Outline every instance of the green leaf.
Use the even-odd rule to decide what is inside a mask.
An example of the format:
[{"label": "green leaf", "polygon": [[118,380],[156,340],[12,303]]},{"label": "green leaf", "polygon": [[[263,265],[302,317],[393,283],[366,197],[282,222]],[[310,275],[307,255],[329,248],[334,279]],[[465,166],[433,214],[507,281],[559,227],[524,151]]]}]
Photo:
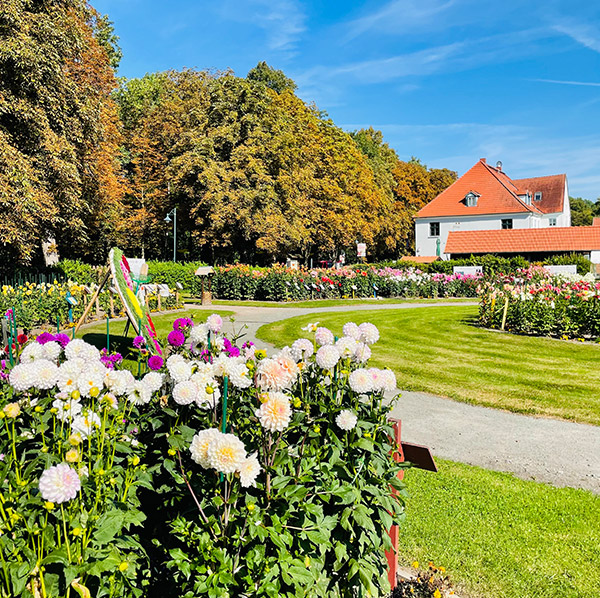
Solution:
[{"label": "green leaf", "polygon": [[293,584],[297,586],[304,586],[311,585],[313,581],[313,578],[309,570],[306,567],[294,566],[289,567],[289,571]]},{"label": "green leaf", "polygon": [[96,524],[96,530],[93,535],[93,538],[97,544],[101,545],[110,542],[114,537],[120,533],[123,527],[125,518],[125,513],[122,511],[113,509],[101,515]]}]

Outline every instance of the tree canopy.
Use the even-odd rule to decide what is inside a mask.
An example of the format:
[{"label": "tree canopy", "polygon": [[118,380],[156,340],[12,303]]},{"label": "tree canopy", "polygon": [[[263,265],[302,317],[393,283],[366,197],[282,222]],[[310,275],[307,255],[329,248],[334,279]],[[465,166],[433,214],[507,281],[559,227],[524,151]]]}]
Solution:
[{"label": "tree canopy", "polygon": [[118,213],[123,188],[117,158],[121,141],[115,104],[110,95],[116,83],[108,55],[94,35],[92,23],[98,14],[82,0],[58,0],[42,3],[23,0],[4,0],[0,5],[0,221],[0,262],[28,263],[33,259],[42,241],[55,236],[63,254],[91,258],[100,253],[112,242],[110,219]]},{"label": "tree canopy", "polygon": [[580,197],[576,198],[571,197],[569,198],[571,214],[571,226],[587,226],[592,225],[593,218],[600,215],[600,205],[596,200],[596,202],[586,199]]},{"label": "tree canopy", "polygon": [[369,129],[347,134],[314,106],[306,104],[295,94],[296,83],[280,71],[261,61],[242,78],[229,71],[218,72],[189,69],[156,73],[116,83],[114,71],[122,57],[112,22],[81,0],[51,0],[40,4],[24,0],[5,0],[0,6],[0,219],[0,254],[6,264],[26,264],[35,259],[42,242],[54,237],[61,255],[102,263],[111,245],[118,243],[131,253],[150,258],[169,256],[174,225],[165,222],[165,215],[177,207],[177,245],[180,258],[265,263],[291,256],[334,258],[360,241],[368,244],[370,258],[395,256],[411,249],[414,212],[455,179],[455,173],[445,170],[430,170],[416,161],[402,162],[376,129]]}]

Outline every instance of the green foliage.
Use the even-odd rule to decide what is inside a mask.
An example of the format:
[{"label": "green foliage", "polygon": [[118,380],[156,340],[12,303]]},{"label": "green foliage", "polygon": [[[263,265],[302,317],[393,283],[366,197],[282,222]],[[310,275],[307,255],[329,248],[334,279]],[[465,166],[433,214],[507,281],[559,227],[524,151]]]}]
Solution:
[{"label": "green foliage", "polygon": [[294,81],[286,76],[283,71],[275,69],[269,66],[265,61],[261,61],[257,65],[249,71],[246,78],[250,81],[263,84],[270,89],[278,93],[286,91],[294,92],[296,90],[297,86]]},{"label": "green foliage", "polygon": [[571,226],[588,226],[592,225],[594,216],[598,216],[600,213],[600,207],[597,201],[596,202],[586,199],[569,197],[571,216]]},{"label": "green foliage", "polygon": [[28,264],[39,258],[40,243],[54,237],[63,255],[87,255],[96,260],[104,252],[120,207],[121,187],[116,161],[119,138],[115,106],[110,94],[115,85],[114,75],[105,52],[95,37],[90,23],[95,13],[83,0],[37,4],[20,0],[6,0],[0,4],[0,165],[0,261],[11,265]]},{"label": "green foliage", "polygon": [[554,256],[545,260],[541,265],[577,265],[577,274],[584,275],[592,272],[592,262],[580,254],[565,254],[567,255]]}]

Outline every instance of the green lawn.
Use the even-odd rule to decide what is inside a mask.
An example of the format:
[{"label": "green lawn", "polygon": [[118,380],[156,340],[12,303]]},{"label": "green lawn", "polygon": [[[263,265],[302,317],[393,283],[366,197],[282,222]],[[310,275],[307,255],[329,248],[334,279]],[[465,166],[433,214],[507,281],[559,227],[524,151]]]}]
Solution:
[{"label": "green lawn", "polygon": [[[326,307],[330,307],[352,305],[368,305],[391,304],[416,303],[437,303],[441,302],[458,303],[473,302],[477,300],[473,298],[444,298],[440,299],[400,298],[383,298],[379,299],[367,298],[359,299],[324,299],[286,302],[264,301],[222,300],[213,300],[213,305],[226,306],[272,307],[273,308],[312,308],[316,309]],[[201,303],[199,298],[186,297],[185,301],[191,303]]]},{"label": "green lawn", "polygon": [[306,334],[300,330],[308,322],[316,320],[339,335],[346,321],[370,321],[379,327],[382,337],[374,349],[373,365],[390,367],[395,371],[399,388],[406,390],[421,390],[462,401],[524,413],[549,416],[600,425],[600,346],[500,333],[478,328],[472,324],[478,308],[472,306],[453,306],[377,311],[320,313],[289,319],[259,328],[258,337],[281,347]]},{"label": "green lawn", "polygon": [[430,560],[437,566],[446,567],[452,579],[466,594],[490,598],[585,598],[600,595],[600,497],[589,492],[567,488],[558,489],[543,484],[521,480],[511,475],[438,459],[439,472],[435,474],[418,470],[408,470],[405,480],[411,496],[408,500],[406,521],[400,532],[400,562],[409,566],[415,559],[426,566]]},{"label": "green lawn", "polygon": [[[137,372],[137,356],[131,351],[132,343],[135,333],[131,326],[127,337],[123,336],[126,324],[126,320],[110,321],[110,351],[116,351],[122,354],[124,358],[124,365],[133,371]],[[203,322],[210,313],[192,309],[184,311],[176,311],[159,315],[151,315],[159,340],[164,343],[166,337],[171,330],[174,320],[181,317],[189,317],[198,322]],[[106,321],[81,328],[77,336],[101,349],[106,346]],[[234,314],[230,311],[216,310],[213,313],[219,313],[223,318]]]}]

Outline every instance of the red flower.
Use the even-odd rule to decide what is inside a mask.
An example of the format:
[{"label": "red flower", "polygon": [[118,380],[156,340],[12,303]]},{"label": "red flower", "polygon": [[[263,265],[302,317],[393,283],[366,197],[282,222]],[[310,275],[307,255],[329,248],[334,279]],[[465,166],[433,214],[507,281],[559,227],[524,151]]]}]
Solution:
[{"label": "red flower", "polygon": [[28,340],[28,338],[26,334],[21,334],[17,335],[17,342],[20,344],[25,344]]}]

